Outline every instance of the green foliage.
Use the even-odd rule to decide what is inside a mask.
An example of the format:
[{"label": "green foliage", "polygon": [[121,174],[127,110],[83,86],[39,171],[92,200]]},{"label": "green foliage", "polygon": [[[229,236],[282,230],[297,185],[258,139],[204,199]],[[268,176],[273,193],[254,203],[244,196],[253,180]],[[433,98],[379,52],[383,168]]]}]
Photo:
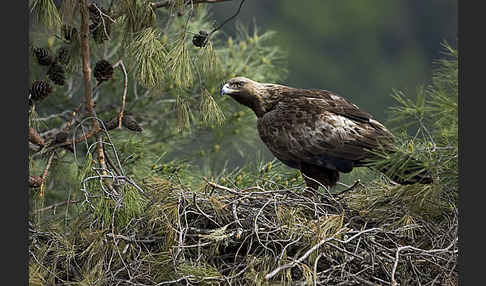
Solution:
[{"label": "green foliage", "polygon": [[53,1],[54,0],[30,0],[30,11],[34,18],[34,23],[43,25],[47,29],[55,31],[60,28],[61,24],[61,18],[57,9]]},{"label": "green foliage", "polygon": [[[56,23],[45,19],[56,18],[51,1],[34,1],[32,7],[43,25],[56,29],[47,39],[43,33],[33,32],[33,46],[47,47],[54,54],[63,46],[70,48],[66,86],[57,86],[50,96],[31,107],[28,124],[46,139],[47,145],[30,151],[29,162],[31,174],[48,173],[44,195],[32,188],[30,206],[29,282],[34,285],[97,285],[132,284],[153,285],[165,282],[216,285],[229,282],[233,285],[266,285],[268,272],[307,254],[300,262],[277,273],[270,281],[284,285],[301,282],[308,284],[327,279],[330,285],[356,280],[339,269],[350,269],[369,280],[376,275],[390,281],[390,260],[396,247],[406,243],[425,248],[445,248],[453,239],[454,223],[454,200],[449,199],[457,194],[457,117],[457,68],[457,53],[446,45],[453,58],[442,60],[430,86],[419,90],[416,101],[408,100],[404,93],[395,92],[400,106],[393,109],[393,121],[402,129],[413,127],[402,123],[414,122],[419,131],[413,139],[404,134],[397,137],[397,153],[380,161],[398,170],[410,156],[424,163],[420,167],[430,172],[435,180],[431,185],[398,186],[376,172],[356,170],[344,182],[366,178],[351,191],[341,194],[320,193],[309,196],[299,171],[289,168],[272,158],[258,138],[254,113],[225,97],[219,96],[220,83],[233,76],[244,76],[263,82],[280,82],[287,76],[285,53],[274,41],[275,33],[254,28],[251,33],[239,23],[235,38],[216,32],[204,48],[193,47],[190,35],[202,30],[211,30],[212,24],[205,6],[191,7],[179,0],[171,1],[169,7],[154,11],[150,1],[125,0],[120,2],[100,1],[114,20],[110,39],[99,43],[90,35],[91,66],[101,59],[117,65],[112,79],[101,84],[91,82],[97,118],[105,125],[119,115],[122,98],[126,100],[125,108],[143,128],[143,132],[135,133],[126,128],[107,130],[76,144],[74,154],[65,148],[54,148],[57,132],[62,129],[69,132],[68,138],[74,138],[90,131],[92,115],[84,112],[84,92],[79,39],[65,41]],[[423,256],[408,256],[430,280],[441,275],[455,276],[453,261],[456,252],[444,252],[438,261],[430,264]],[[79,28],[79,13],[74,2],[67,1],[59,18]],[[45,78],[46,71],[29,56],[31,80]],[[399,279],[418,270],[401,262]],[[381,247],[386,256],[370,251],[368,246]],[[353,241],[349,238],[362,231],[371,232]],[[50,154],[55,160],[49,170],[45,170]],[[334,243],[311,248],[324,240]],[[367,259],[372,255],[378,255],[376,261]],[[421,222],[424,228],[414,229]],[[128,74],[120,67],[123,62]]]},{"label": "green foliage", "polygon": [[[140,216],[142,213],[146,204],[144,197],[134,188],[128,186],[118,190],[121,194],[121,198],[119,201],[102,197],[93,204],[94,210],[92,217],[93,222],[100,224],[100,229],[108,228],[113,225],[117,229],[121,229],[127,226],[134,219]],[[96,184],[92,187],[98,186]]]},{"label": "green foliage", "polygon": [[[417,95],[415,100],[411,99],[402,92],[396,90],[394,96],[399,105],[390,108],[391,114],[390,123],[395,124],[396,144],[396,153],[376,152],[380,158],[371,164],[379,169],[387,168],[390,173],[399,173],[406,169],[415,171],[405,175],[411,177],[420,173],[427,172],[435,181],[430,185],[415,184],[404,186],[398,185],[391,187],[386,177],[366,185],[363,189],[355,193],[351,202],[357,209],[362,209],[380,221],[384,218],[391,217],[390,213],[395,211],[393,205],[404,210],[403,215],[393,219],[395,223],[411,220],[436,219],[452,211],[451,207],[457,198],[458,192],[458,112],[457,108],[458,88],[457,82],[458,64],[457,52],[448,45],[444,44],[446,58],[439,60],[431,85],[417,89]],[[405,132],[413,128],[417,131],[415,136],[411,139]]]},{"label": "green foliage", "polygon": [[193,63],[190,55],[188,49],[187,44],[186,32],[182,32],[177,38],[171,45],[170,51],[168,55],[168,62],[167,66],[170,79],[175,85],[183,88],[187,88],[192,86],[194,82]]},{"label": "green foliage", "polygon": [[398,101],[399,106],[391,108],[391,123],[399,124],[402,129],[410,127],[417,128],[417,136],[406,145],[402,145],[401,150],[420,158],[431,172],[440,178],[440,184],[446,188],[452,188],[457,190],[458,182],[458,106],[458,59],[456,50],[444,43],[445,57],[438,61],[438,65],[431,84],[427,87],[418,89],[416,100],[408,99],[402,92],[396,92],[394,98]]},{"label": "green foliage", "polygon": [[225,115],[217,104],[215,100],[211,95],[207,89],[204,89],[201,95],[200,112],[199,112],[202,117],[202,122],[206,124],[210,124],[214,123],[218,125],[222,125],[225,119]]},{"label": "green foliage", "polygon": [[119,9],[118,13],[124,15],[123,18],[125,40],[127,41],[132,40],[132,37],[142,31],[154,26],[156,23],[156,16],[155,12],[150,5],[150,1],[140,0],[124,0],[120,2]]},{"label": "green foliage", "polygon": [[165,64],[167,55],[165,47],[161,40],[157,30],[153,28],[149,27],[139,32],[138,32],[129,46],[129,56],[132,58],[133,66],[136,78],[141,85],[147,88],[159,87],[165,76]]}]

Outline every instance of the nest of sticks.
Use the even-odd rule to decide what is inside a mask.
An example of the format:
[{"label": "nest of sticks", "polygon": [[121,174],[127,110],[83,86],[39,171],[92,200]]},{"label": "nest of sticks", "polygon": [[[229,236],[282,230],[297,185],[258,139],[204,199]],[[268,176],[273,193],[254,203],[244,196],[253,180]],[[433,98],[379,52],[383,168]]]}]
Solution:
[{"label": "nest of sticks", "polygon": [[[123,225],[107,224],[102,228],[93,213],[64,234],[30,228],[30,269],[31,285],[36,281],[57,284],[92,279],[104,285],[262,285],[269,282],[273,285],[458,285],[456,264],[458,252],[457,223],[457,211],[454,207],[427,219],[414,215],[407,216],[410,211],[396,196],[382,198],[381,208],[376,207],[377,201],[360,207],[356,203],[366,192],[366,187],[359,184],[351,186],[353,190],[337,195],[326,192],[315,193],[303,188],[264,188],[259,186],[243,189],[224,186],[205,179],[200,189],[192,190],[164,179],[157,178],[144,182],[145,193],[143,211]],[[126,205],[110,203],[110,209],[113,220]],[[378,212],[380,216],[368,216]]]}]

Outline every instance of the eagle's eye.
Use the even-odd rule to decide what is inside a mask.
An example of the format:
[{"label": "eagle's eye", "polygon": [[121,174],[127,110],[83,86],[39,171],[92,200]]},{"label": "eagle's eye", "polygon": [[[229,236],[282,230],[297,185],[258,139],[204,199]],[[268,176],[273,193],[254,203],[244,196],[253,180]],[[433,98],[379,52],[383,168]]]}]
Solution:
[{"label": "eagle's eye", "polygon": [[243,86],[243,82],[239,81],[235,81],[237,82],[232,82],[231,85],[236,88],[239,88]]}]

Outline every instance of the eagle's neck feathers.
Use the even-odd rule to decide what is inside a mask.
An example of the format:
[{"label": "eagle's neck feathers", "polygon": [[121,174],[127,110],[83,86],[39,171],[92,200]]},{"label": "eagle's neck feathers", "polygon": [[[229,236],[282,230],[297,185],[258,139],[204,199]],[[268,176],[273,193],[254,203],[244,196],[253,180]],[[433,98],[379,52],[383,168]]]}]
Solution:
[{"label": "eagle's neck feathers", "polygon": [[273,84],[259,84],[254,87],[252,93],[256,96],[252,97],[254,98],[253,107],[249,107],[254,111],[258,118],[262,117],[266,113],[272,110],[276,105],[282,98],[282,92],[289,88],[281,85]]}]

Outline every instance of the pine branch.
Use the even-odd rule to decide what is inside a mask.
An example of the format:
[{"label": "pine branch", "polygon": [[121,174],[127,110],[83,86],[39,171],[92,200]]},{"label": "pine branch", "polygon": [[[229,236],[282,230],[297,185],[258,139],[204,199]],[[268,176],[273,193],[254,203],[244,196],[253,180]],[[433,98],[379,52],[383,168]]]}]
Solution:
[{"label": "pine branch", "polygon": [[86,110],[93,118],[92,122],[92,126],[93,130],[99,129],[99,127],[94,111],[94,104],[92,98],[90,83],[91,76],[90,59],[89,36],[89,13],[87,0],[80,0],[81,24],[81,52],[83,69],[83,76],[85,92],[85,98]]},{"label": "pine branch", "polygon": [[37,213],[52,209],[54,209],[60,206],[67,205],[65,204],[70,204],[79,203],[84,201],[84,199],[79,199],[81,200],[69,200],[57,203],[54,204],[46,207],[34,210],[33,213]]}]

